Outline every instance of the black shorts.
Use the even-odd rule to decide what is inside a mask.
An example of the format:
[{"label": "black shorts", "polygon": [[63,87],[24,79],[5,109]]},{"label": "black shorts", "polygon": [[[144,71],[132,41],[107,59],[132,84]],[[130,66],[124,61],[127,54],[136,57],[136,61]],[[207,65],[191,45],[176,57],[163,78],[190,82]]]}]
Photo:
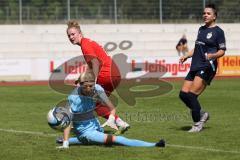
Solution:
[{"label": "black shorts", "polygon": [[201,78],[205,81],[207,85],[211,85],[210,84],[216,73],[216,71],[212,71],[214,70],[210,67],[208,68],[195,71],[189,71],[189,72],[185,78],[185,80],[192,81],[194,80],[195,76],[197,76]]}]

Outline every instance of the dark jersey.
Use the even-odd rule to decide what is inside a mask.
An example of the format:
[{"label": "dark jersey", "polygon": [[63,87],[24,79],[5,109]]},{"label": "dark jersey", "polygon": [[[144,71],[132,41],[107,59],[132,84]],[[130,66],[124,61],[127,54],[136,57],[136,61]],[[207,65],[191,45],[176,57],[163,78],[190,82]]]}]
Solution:
[{"label": "dark jersey", "polygon": [[224,32],[220,27],[216,26],[211,28],[207,28],[206,26],[201,26],[199,29],[197,39],[195,43],[194,53],[193,53],[191,66],[190,70],[193,71],[204,69],[211,67],[216,71],[217,67],[217,60],[215,59],[211,60],[207,60],[206,58],[206,54],[216,53],[219,50],[226,50],[225,39]]}]

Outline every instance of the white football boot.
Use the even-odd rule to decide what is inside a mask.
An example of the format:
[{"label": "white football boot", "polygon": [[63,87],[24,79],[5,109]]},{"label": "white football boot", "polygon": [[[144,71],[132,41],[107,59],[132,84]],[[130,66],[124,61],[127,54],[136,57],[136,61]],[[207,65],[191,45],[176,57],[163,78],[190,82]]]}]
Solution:
[{"label": "white football boot", "polygon": [[204,124],[208,121],[210,117],[208,112],[203,112],[203,114],[202,114],[199,122],[195,123],[192,127],[188,132],[200,132],[203,128]]},{"label": "white football boot", "polygon": [[203,125],[204,123],[200,121],[196,123],[192,126],[192,127],[188,132],[192,133],[196,132],[200,132],[203,128]]},{"label": "white football boot", "polygon": [[200,121],[204,123],[206,123],[209,119],[210,117],[208,112],[204,112],[201,116],[201,117]]},{"label": "white football boot", "polygon": [[116,120],[116,124],[118,127],[118,131],[114,134],[117,135],[122,134],[127,131],[130,127],[130,126],[127,122],[123,121],[119,116]]}]

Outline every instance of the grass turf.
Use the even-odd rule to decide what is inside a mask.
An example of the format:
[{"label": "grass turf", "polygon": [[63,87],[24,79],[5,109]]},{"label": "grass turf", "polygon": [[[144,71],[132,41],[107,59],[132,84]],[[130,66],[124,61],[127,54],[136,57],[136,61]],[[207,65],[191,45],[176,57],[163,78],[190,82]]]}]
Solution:
[{"label": "grass turf", "polygon": [[[240,159],[240,140],[238,136],[240,132],[239,118],[240,112],[239,106],[240,98],[240,90],[239,79],[225,79],[223,80],[215,80],[199,98],[204,109],[210,112],[210,119],[206,125],[204,131],[196,134],[187,132],[192,124],[188,110],[178,98],[178,93],[182,82],[170,82],[173,86],[173,90],[166,94],[160,96],[149,98],[138,98],[135,106],[129,106],[119,98],[118,112],[122,118],[131,124],[131,128],[124,136],[153,142],[157,142],[160,138],[164,138],[167,142],[167,146],[165,149],[155,148],[142,148],[118,146],[107,147],[94,145],[90,146],[72,146],[67,150],[56,150],[55,135],[61,135],[61,133],[50,129],[46,121],[46,114],[50,108],[66,97],[66,95],[60,94],[52,90],[47,86],[4,86],[0,87],[0,149],[0,159],[5,160],[15,159],[24,160],[47,160],[56,159],[60,160],[71,159],[92,159],[111,159],[120,160],[124,159],[139,160],[151,159],[178,160],[200,160],[204,159],[219,160],[231,160]],[[30,131],[28,132],[13,132],[15,131]]]}]

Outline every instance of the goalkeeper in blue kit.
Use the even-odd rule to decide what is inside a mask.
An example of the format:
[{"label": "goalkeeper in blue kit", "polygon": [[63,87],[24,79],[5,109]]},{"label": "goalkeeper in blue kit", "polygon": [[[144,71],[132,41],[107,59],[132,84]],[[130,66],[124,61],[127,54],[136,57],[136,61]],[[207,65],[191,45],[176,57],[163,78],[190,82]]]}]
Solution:
[{"label": "goalkeeper in blue kit", "polygon": [[[162,138],[158,143],[154,143],[133,139],[126,138],[122,136],[118,136],[107,134],[105,134],[102,127],[108,126],[117,130],[118,129],[116,125],[114,116],[115,114],[115,107],[108,98],[103,88],[99,85],[95,84],[95,80],[94,76],[92,72],[84,72],[79,79],[80,86],[74,89],[72,93],[68,97],[71,112],[73,116],[72,120],[72,124],[65,128],[64,131],[63,139],[57,142],[62,142],[62,146],[56,148],[69,148],[69,145],[74,144],[86,145],[93,144],[114,144],[127,146],[138,147],[165,147],[165,142]],[[106,104],[109,108],[111,110],[111,114],[106,122],[101,126],[99,120],[94,116],[93,112],[96,106],[96,102],[100,102]],[[76,137],[69,138],[71,126],[73,126]]]}]

